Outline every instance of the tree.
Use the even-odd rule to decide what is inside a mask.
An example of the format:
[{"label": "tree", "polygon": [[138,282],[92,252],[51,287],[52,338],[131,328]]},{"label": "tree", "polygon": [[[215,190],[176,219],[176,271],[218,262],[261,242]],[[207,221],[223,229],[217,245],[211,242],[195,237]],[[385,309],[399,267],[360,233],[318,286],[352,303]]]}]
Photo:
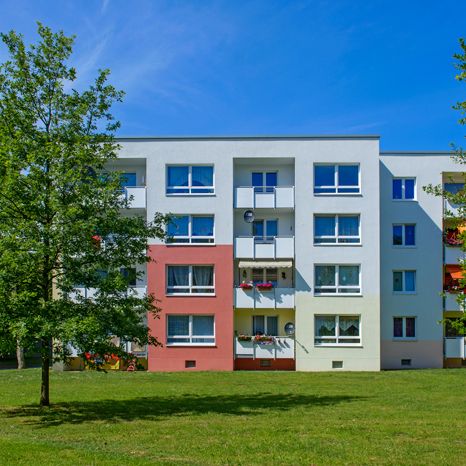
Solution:
[{"label": "tree", "polygon": [[[462,189],[456,192],[450,192],[444,189],[443,185],[437,186],[429,185],[423,188],[426,192],[443,198],[447,200],[452,204],[458,206],[457,212],[445,211],[446,219],[452,227],[463,225],[466,223],[466,172],[463,172],[464,181]],[[460,37],[459,42],[461,52],[453,55],[456,61],[455,66],[458,73],[454,78],[461,82],[466,81],[466,43],[464,39]],[[452,144],[453,152],[452,157],[455,162],[461,165],[466,165],[466,153],[462,147]],[[462,317],[449,322],[449,325],[456,329],[460,335],[466,335],[466,313],[463,313]],[[452,108],[460,113],[460,117],[458,121],[460,125],[466,125],[466,100],[455,104]],[[459,286],[462,290],[466,288],[466,262],[464,259],[460,264],[463,274],[463,279],[459,280]],[[466,233],[464,230],[456,235],[461,246],[462,250],[466,252]],[[464,305],[464,297],[462,293],[457,296],[458,303],[462,306]]]},{"label": "tree", "polygon": [[[13,341],[20,340],[23,347],[40,347],[42,370],[40,405],[49,406],[49,369],[52,359],[67,360],[70,344],[82,353],[124,355],[123,347],[111,342],[114,335],[124,341],[133,341],[141,345],[159,343],[150,335],[144,319],[148,311],[155,316],[158,310],[153,296],[139,297],[129,287],[131,277],[123,271],[148,261],[146,247],[148,238],[163,238],[167,218],[158,213],[150,223],[143,217],[125,214],[129,204],[120,191],[120,172],[107,172],[108,165],[117,158],[118,146],[114,140],[114,133],[119,126],[110,111],[113,104],[122,101],[123,94],[108,83],[109,70],[100,70],[94,83],[82,93],[72,88],[77,72],[67,64],[71,55],[74,39],[38,23],[39,42],[26,47],[22,35],[12,32],[0,35],[9,53],[9,59],[0,66],[0,295],[4,304],[0,309],[0,334],[7,335]],[[93,299],[76,293],[78,285],[96,290]]]}]

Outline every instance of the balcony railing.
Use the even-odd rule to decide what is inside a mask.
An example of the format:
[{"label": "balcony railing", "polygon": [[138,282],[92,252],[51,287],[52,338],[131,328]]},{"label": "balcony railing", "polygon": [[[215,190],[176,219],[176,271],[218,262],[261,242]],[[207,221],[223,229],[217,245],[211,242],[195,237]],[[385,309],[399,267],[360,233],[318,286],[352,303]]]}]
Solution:
[{"label": "balcony railing", "polygon": [[[96,294],[97,290],[94,288],[87,288],[81,287],[83,288],[75,288],[74,292],[70,293],[70,299],[75,299],[78,295],[87,299],[92,299]],[[147,292],[147,288],[144,284],[140,286],[133,286],[128,289],[128,293],[132,293],[135,292],[137,297],[141,298],[145,296]]]},{"label": "balcony railing", "polygon": [[465,259],[465,252],[459,247],[451,247],[446,245],[445,250],[445,264],[458,264],[460,261]]},{"label": "balcony railing", "polygon": [[294,208],[294,186],[259,187],[254,187],[249,186],[245,187],[237,187],[235,190],[235,208],[249,208],[253,209],[258,208]]},{"label": "balcony railing", "polygon": [[[464,312],[465,308],[465,297],[464,293],[456,293],[446,292],[444,300],[444,311],[460,311]],[[459,303],[458,298],[461,298]]]},{"label": "balcony railing", "polygon": [[465,337],[445,337],[445,358],[465,358]]},{"label": "balcony railing", "polygon": [[458,210],[460,206],[456,204],[452,204],[450,201],[445,199],[444,202],[444,213],[450,215],[457,216],[459,215],[459,211]]},{"label": "balcony railing", "polygon": [[294,236],[283,236],[271,237],[265,240],[261,237],[245,236],[240,236],[235,238],[235,257],[238,258],[261,259],[290,259],[294,258]]},{"label": "balcony railing", "polygon": [[257,343],[252,340],[250,341],[240,341],[236,336],[234,344],[235,348],[235,358],[250,358],[257,359],[255,358],[278,359],[294,359],[295,351],[295,342],[293,338],[287,337],[274,337],[273,343],[269,344]]},{"label": "balcony railing", "polygon": [[142,186],[137,186],[135,187],[124,187],[122,190],[122,196],[129,200],[129,207],[132,208],[146,209],[146,187]]},{"label": "balcony railing", "polygon": [[235,308],[256,309],[287,309],[294,308],[295,304],[295,288],[272,288],[271,290],[261,291],[254,287],[250,289],[235,288]]}]

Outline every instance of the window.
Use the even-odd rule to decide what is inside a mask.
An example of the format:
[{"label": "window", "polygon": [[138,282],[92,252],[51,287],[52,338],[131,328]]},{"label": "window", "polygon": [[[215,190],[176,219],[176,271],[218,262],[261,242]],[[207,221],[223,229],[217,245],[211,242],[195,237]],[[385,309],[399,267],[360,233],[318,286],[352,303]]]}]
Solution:
[{"label": "window", "polygon": [[136,187],[137,185],[137,178],[136,173],[123,173],[121,174],[120,175],[120,185],[122,189],[126,187]]},{"label": "window", "polygon": [[215,345],[214,320],[214,316],[210,315],[167,315],[167,345]]},{"label": "window", "polygon": [[259,316],[253,316],[253,335],[265,335],[278,336],[278,316],[263,316],[257,315]]},{"label": "window", "polygon": [[214,267],[210,265],[175,265],[169,265],[167,268],[167,294],[214,294]]},{"label": "window", "polygon": [[252,233],[256,242],[272,242],[278,234],[278,220],[274,219],[275,220],[254,220],[252,224]]},{"label": "window", "polygon": [[415,200],[415,178],[394,178],[392,182],[392,200]]},{"label": "window", "polygon": [[315,265],[315,294],[361,294],[360,275],[360,265]]},{"label": "window", "polygon": [[316,215],[314,219],[314,244],[360,244],[361,240],[360,235],[360,219],[359,215]]},{"label": "window", "polygon": [[131,286],[136,286],[137,281],[137,277],[136,268],[121,268],[120,271],[123,277],[128,281],[128,285]]},{"label": "window", "polygon": [[275,288],[278,283],[278,270],[275,268],[252,268],[252,280],[254,284],[261,283],[268,283],[268,282],[272,283]]},{"label": "window", "polygon": [[360,330],[360,316],[323,315],[315,315],[315,345],[358,345],[361,343]]},{"label": "window", "polygon": [[394,246],[415,246],[415,224],[393,224],[393,235],[392,242]]},{"label": "window", "polygon": [[340,165],[314,165],[314,194],[349,194],[360,193],[359,170],[359,165]]},{"label": "window", "polygon": [[415,293],[416,289],[416,271],[410,270],[405,271],[393,271],[393,291],[396,293],[403,293],[410,294]]},{"label": "window", "polygon": [[175,216],[168,225],[167,230],[168,238],[166,243],[199,244],[214,244],[214,216],[192,215]]},{"label": "window", "polygon": [[252,172],[252,185],[254,188],[254,192],[265,193],[263,192],[270,193],[274,192],[274,189],[277,185],[277,178],[278,180],[277,172]]},{"label": "window", "polygon": [[401,339],[414,339],[416,336],[416,317],[393,317],[393,337]]},{"label": "window", "polygon": [[214,170],[213,166],[199,165],[195,165],[191,166],[167,166],[167,183],[166,194],[189,194],[193,195],[200,194],[214,194],[214,187],[213,178]]},{"label": "window", "polygon": [[465,187],[464,183],[444,183],[443,189],[447,192],[451,194],[456,194],[461,191],[463,191]]}]

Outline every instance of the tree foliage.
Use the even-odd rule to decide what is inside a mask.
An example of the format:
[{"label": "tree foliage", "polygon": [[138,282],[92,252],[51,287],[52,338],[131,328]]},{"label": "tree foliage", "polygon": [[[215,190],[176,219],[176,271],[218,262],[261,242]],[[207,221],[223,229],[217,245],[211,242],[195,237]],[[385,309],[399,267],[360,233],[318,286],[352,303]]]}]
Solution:
[{"label": "tree foliage", "polygon": [[[48,376],[50,357],[66,360],[68,343],[81,352],[123,354],[123,348],[112,343],[111,336],[142,344],[157,344],[144,322],[147,312],[157,313],[153,296],[139,297],[129,287],[129,276],[121,271],[147,262],[146,247],[148,238],[163,238],[166,218],[158,213],[151,223],[143,217],[129,214],[129,201],[120,192],[120,172],[108,170],[117,157],[118,146],[114,140],[114,132],[120,126],[111,113],[112,104],[122,101],[123,93],[108,83],[109,70],[101,70],[92,85],[84,91],[73,89],[77,71],[68,65],[74,39],[38,23],[39,41],[27,47],[22,36],[14,32],[0,35],[9,52],[9,59],[0,66],[0,296],[3,304],[0,310],[0,334],[8,335],[15,341],[19,338],[25,347],[40,345],[42,362],[41,405],[49,404]],[[76,293],[78,286],[97,290],[92,300]]]}]

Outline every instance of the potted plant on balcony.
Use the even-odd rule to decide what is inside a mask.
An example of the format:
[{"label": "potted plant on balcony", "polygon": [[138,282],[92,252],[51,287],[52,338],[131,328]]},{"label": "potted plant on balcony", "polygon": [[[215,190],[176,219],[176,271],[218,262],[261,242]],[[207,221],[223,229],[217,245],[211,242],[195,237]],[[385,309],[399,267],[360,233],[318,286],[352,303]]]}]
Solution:
[{"label": "potted plant on balcony", "polygon": [[267,283],[257,283],[256,286],[259,291],[269,291],[273,289],[273,283],[269,282],[265,282]]},{"label": "potted plant on balcony", "polygon": [[238,341],[246,342],[250,342],[251,341],[253,337],[248,335],[241,334],[237,336]]},{"label": "potted plant on balcony", "polygon": [[457,228],[455,229],[447,229],[445,233],[444,238],[445,243],[451,246],[461,246],[463,243],[463,239],[461,235],[462,232]]},{"label": "potted plant on balcony", "polygon": [[275,343],[275,339],[273,336],[265,335],[256,335],[254,338],[254,343],[264,345],[271,345]]},{"label": "potted plant on balcony", "polygon": [[241,289],[246,290],[251,290],[253,288],[253,284],[250,282],[243,281],[239,286]]}]

